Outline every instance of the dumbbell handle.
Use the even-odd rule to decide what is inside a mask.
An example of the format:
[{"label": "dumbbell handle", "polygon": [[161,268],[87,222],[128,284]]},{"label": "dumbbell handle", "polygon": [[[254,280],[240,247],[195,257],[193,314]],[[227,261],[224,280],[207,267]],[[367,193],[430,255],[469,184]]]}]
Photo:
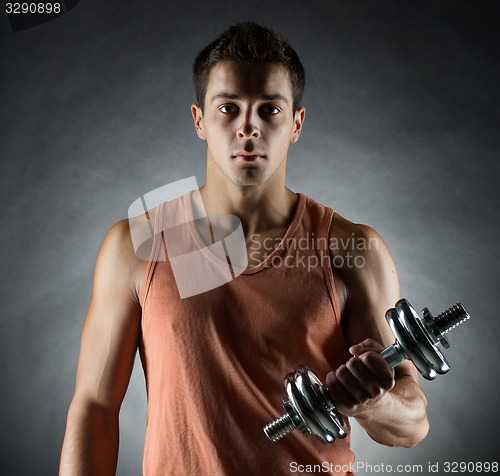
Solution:
[{"label": "dumbbell handle", "polygon": [[405,360],[406,358],[402,349],[398,342],[394,344],[389,346],[380,352],[379,355],[385,359],[388,364],[390,369],[392,369]]}]

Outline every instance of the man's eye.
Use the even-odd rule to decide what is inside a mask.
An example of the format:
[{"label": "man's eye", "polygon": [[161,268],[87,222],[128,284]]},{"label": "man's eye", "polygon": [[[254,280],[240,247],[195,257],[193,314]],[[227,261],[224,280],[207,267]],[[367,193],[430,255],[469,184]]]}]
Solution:
[{"label": "man's eye", "polygon": [[236,112],[237,109],[236,106],[232,105],[223,105],[219,107],[219,111],[220,111],[223,113],[231,113]]},{"label": "man's eye", "polygon": [[266,114],[275,115],[279,113],[280,111],[280,109],[274,106],[268,105],[269,106],[264,106],[263,110]]}]

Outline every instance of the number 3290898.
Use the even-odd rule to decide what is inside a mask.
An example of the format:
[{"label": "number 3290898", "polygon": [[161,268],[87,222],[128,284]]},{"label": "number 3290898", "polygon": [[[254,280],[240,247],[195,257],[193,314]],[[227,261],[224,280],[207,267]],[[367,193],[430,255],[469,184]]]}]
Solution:
[{"label": "number 3290898", "polygon": [[473,473],[490,472],[497,473],[499,470],[499,462],[444,462],[443,468],[445,473],[464,473],[462,472]]},{"label": "number 3290898", "polygon": [[45,13],[49,14],[53,13],[57,14],[62,12],[61,5],[60,3],[43,3],[5,3],[6,9],[6,14],[41,14]]}]

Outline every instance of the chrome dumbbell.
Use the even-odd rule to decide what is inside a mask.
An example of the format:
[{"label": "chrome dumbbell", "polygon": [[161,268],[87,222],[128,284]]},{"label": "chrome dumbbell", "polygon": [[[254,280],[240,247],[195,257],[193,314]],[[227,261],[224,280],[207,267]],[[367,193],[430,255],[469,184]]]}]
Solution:
[{"label": "chrome dumbbell", "polygon": [[[396,342],[379,353],[392,368],[407,359],[411,361],[426,380],[433,380],[437,375],[447,373],[450,368],[439,347],[449,348],[449,343],[444,334],[470,317],[461,303],[456,305],[436,317],[432,315],[426,307],[423,311],[423,319],[419,316],[407,300],[402,299],[386,312],[386,318],[396,338]],[[328,390],[307,366],[299,366],[295,372],[287,375],[285,379],[286,395],[282,401],[286,411],[284,415],[264,427],[264,432],[270,440],[276,441],[297,428],[307,435],[312,434],[324,443],[330,444],[339,438],[344,438],[348,431],[346,420],[336,409],[332,396]]]}]

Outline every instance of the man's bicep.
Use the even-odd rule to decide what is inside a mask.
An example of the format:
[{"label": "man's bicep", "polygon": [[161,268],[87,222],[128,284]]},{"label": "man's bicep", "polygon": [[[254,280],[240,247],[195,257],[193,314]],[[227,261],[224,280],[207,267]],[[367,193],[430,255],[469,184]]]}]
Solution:
[{"label": "man's bicep", "polygon": [[[398,275],[394,261],[387,247],[379,235],[372,229],[368,227],[363,227],[364,238],[369,245],[363,256],[364,266],[359,268],[351,278],[352,288],[349,289],[349,297],[343,318],[344,330],[348,344],[353,345],[357,344],[368,338],[374,339],[385,347],[394,344],[395,338],[385,318],[386,310],[394,307],[396,302],[400,299],[400,288]],[[404,362],[395,368],[395,378],[410,377],[417,381],[417,373],[413,365],[409,362]]]},{"label": "man's bicep", "polygon": [[89,401],[105,408],[118,409],[123,399],[131,374],[139,336],[141,310],[134,289],[134,267],[136,262],[126,221],[122,221],[113,226],[106,236],[98,256],[94,276],[92,298],[82,331],[81,346],[78,366],[75,398]]},{"label": "man's bicep", "polygon": [[377,233],[369,227],[362,227],[363,240],[369,244],[361,253],[362,258],[356,261],[362,265],[349,269],[347,282],[348,290],[348,297],[344,313],[342,317],[344,329],[348,343],[354,345],[370,337],[385,345],[391,345],[394,341],[394,337],[385,319],[385,314],[388,309],[394,306],[400,295],[399,279],[393,259],[386,245]]}]

